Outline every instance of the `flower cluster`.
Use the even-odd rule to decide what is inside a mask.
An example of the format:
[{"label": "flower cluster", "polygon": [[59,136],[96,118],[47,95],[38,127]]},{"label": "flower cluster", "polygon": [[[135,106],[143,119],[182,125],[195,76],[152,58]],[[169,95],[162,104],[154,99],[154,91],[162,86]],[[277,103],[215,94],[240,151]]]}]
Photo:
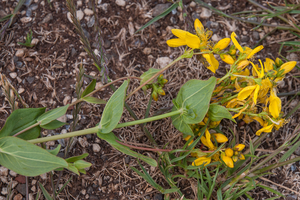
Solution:
[{"label": "flower cluster", "polygon": [[[234,31],[231,35],[231,38],[223,38],[215,44],[210,40],[212,33],[210,30],[205,30],[201,22],[197,18],[194,23],[195,34],[179,29],[172,29],[172,33],[179,38],[167,40],[167,44],[171,47],[188,46],[194,55],[202,56],[208,69],[215,73],[219,66],[219,62],[214,56],[219,56],[222,61],[230,65],[230,69],[224,77],[219,78],[210,102],[222,106],[232,113],[232,120],[237,119],[242,120],[247,123],[256,121],[263,127],[256,132],[258,136],[264,132],[271,132],[273,128],[278,129],[285,124],[285,120],[281,111],[281,101],[277,94],[277,84],[284,79],[285,75],[295,67],[296,62],[294,61],[284,63],[279,57],[274,61],[267,57],[263,63],[260,59],[256,63],[254,59],[255,54],[262,50],[264,46],[259,46],[253,49],[246,46],[242,47],[238,42]],[[201,139],[202,146],[198,149],[194,149],[191,155],[196,158],[191,164],[197,166],[202,165],[206,166],[213,161],[221,161],[230,168],[234,168],[234,162],[245,159],[245,156],[240,152],[245,148],[245,144],[238,144],[232,147],[218,148],[218,143],[224,143],[229,140],[224,134],[218,133],[210,133],[210,130],[218,126],[221,121],[211,120],[208,114],[201,123],[190,125],[196,137],[202,127],[209,123],[205,132]],[[193,140],[190,135],[184,135],[184,139],[192,144]],[[203,151],[203,144],[209,151]]]}]

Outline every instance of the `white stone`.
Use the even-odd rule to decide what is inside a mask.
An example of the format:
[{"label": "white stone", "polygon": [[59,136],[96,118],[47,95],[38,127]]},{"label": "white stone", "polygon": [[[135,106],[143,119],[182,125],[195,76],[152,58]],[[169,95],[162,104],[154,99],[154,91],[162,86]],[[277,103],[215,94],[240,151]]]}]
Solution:
[{"label": "white stone", "polygon": [[9,174],[14,177],[18,176],[17,175],[17,173],[11,170],[10,170]]},{"label": "white stone", "polygon": [[216,34],[215,33],[212,37],[212,41],[215,41],[216,42],[220,40],[221,38]]},{"label": "white stone", "polygon": [[[95,88],[97,90],[103,86],[104,85],[100,82],[97,82]],[[104,91],[106,89],[104,88],[103,88],[99,91]]]},{"label": "white stone", "polygon": [[192,8],[196,7],[196,4],[193,0],[190,4],[191,9]]},{"label": "white stone", "polygon": [[8,194],[8,190],[7,187],[3,187],[1,193],[1,194],[6,195]]},{"label": "white stone", "polygon": [[70,102],[71,98],[70,96],[66,96],[63,100],[63,104],[66,105]]},{"label": "white stone", "polygon": [[93,10],[86,8],[84,11],[85,14],[89,16],[94,14],[93,11]]},{"label": "white stone", "polygon": [[7,176],[8,174],[8,169],[4,167],[0,167],[0,176]]},{"label": "white stone", "polygon": [[134,35],[135,31],[134,26],[132,22],[129,22],[128,25],[129,32],[131,36]]},{"label": "white stone", "polygon": [[48,179],[47,178],[47,173],[43,174],[39,176],[44,180]]},{"label": "white stone", "polygon": [[168,57],[159,57],[161,58],[157,58],[156,61],[159,65],[162,69],[163,68],[173,61],[173,60]]},{"label": "white stone", "polygon": [[89,145],[87,141],[86,142],[86,138],[84,139],[80,137],[78,139],[79,144],[84,148]]},{"label": "white stone", "polygon": [[119,6],[124,7],[126,4],[127,3],[123,0],[116,0],[115,3]]},{"label": "white stone", "polygon": [[64,115],[56,119],[59,121],[66,123],[67,119],[67,117],[68,116]]},{"label": "white stone", "polygon": [[32,39],[31,44],[32,45],[37,45],[39,41],[37,38],[33,38],[35,39]]},{"label": "white stone", "polygon": [[21,94],[26,90],[23,88],[19,88],[18,91],[19,94]]},{"label": "white stone", "polygon": [[146,47],[143,51],[144,54],[149,55],[151,52],[151,48]]},{"label": "white stone", "polygon": [[[83,18],[84,16],[84,14],[81,10],[77,10],[79,11],[76,11],[77,18],[80,22]],[[67,16],[68,20],[72,23],[73,23],[71,16],[71,13],[69,12],[68,11]]]},{"label": "white stone", "polygon": [[99,144],[93,144],[93,150],[95,153],[100,152],[101,148]]},{"label": "white stone", "polygon": [[28,23],[33,20],[32,19],[31,17],[23,17],[19,20],[23,23]]},{"label": "white stone", "polygon": [[212,13],[212,11],[207,9],[203,7],[202,10],[201,15],[200,13],[200,18],[207,19],[210,17],[211,17]]},{"label": "white stone", "polygon": [[77,1],[77,6],[80,7],[82,6],[82,1],[80,0],[81,1]]},{"label": "white stone", "polygon": [[15,55],[18,57],[23,57],[25,52],[23,49],[18,49],[20,50],[17,50]]},{"label": "white stone", "polygon": [[13,72],[9,74],[11,78],[15,79],[17,77],[17,73],[15,72]]}]

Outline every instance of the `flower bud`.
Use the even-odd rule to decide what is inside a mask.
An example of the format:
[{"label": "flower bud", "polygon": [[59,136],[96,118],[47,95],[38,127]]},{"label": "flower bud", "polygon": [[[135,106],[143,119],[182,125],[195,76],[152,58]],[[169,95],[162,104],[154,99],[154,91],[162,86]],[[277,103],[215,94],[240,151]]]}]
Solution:
[{"label": "flower bud", "polygon": [[158,100],[158,96],[157,92],[153,91],[152,93],[152,97],[154,101],[157,101]]},{"label": "flower bud", "polygon": [[245,147],[245,145],[243,144],[238,144],[234,146],[233,150],[238,151],[242,151]]},{"label": "flower bud", "polygon": [[233,159],[227,156],[223,153],[221,156],[221,158],[226,165],[231,168],[235,167],[234,166]]},{"label": "flower bud", "polygon": [[228,141],[228,139],[225,135],[218,133],[214,134],[213,134],[215,138],[218,143],[224,143]]},{"label": "flower bud", "polygon": [[241,160],[245,160],[245,156],[242,154],[240,154],[239,159]]},{"label": "flower bud", "polygon": [[238,161],[238,157],[237,156],[233,156],[232,159],[235,163],[236,162]]},{"label": "flower bud", "polygon": [[157,94],[164,96],[165,95],[165,91],[161,88],[159,88],[157,92],[159,93]]},{"label": "flower bud", "polygon": [[226,156],[231,157],[232,157],[234,152],[233,151],[231,148],[227,148],[225,151]]}]

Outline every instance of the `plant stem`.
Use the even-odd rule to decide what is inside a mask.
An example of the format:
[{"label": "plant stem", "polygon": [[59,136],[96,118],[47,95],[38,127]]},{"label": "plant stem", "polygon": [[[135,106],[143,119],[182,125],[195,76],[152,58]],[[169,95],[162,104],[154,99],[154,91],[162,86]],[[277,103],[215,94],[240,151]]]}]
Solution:
[{"label": "plant stem", "polygon": [[30,129],[40,125],[40,122],[38,122],[20,131],[14,135],[12,136],[15,137],[27,131],[27,130],[31,130]]},{"label": "plant stem", "polygon": [[146,81],[132,92],[127,96],[125,100],[126,100],[131,96],[138,91],[147,84],[153,80],[158,76],[169,68],[177,62],[182,59],[185,58],[183,55],[179,57],[170,63],[165,67],[154,75],[149,79]]},{"label": "plant stem", "polygon": [[[36,143],[39,143],[56,140],[72,137],[96,133],[99,131],[99,127],[97,126],[95,127],[83,130],[71,132],[69,133],[63,134],[47,137],[30,140],[27,141],[34,144]],[[142,124],[144,123],[153,121],[180,114],[184,111],[181,109],[176,111],[175,111],[161,115],[148,118],[134,121],[122,123],[117,125],[116,128],[120,128],[135,125]]]}]

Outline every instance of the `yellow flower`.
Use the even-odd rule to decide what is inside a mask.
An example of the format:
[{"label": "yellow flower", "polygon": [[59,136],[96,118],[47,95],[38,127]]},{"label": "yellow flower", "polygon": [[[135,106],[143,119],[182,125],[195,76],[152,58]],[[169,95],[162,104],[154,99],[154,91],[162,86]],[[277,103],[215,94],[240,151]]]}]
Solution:
[{"label": "yellow flower", "polygon": [[200,139],[203,144],[204,145],[210,149],[208,150],[214,150],[215,148],[215,147],[211,141],[211,135],[207,129],[205,131],[205,138],[203,135]]},{"label": "yellow flower", "polygon": [[239,99],[237,100],[243,100],[250,96],[252,94],[254,95],[253,98],[255,105],[257,101],[257,98],[260,87],[259,85],[255,85],[253,86],[248,86],[242,89],[239,93],[237,98]]},{"label": "yellow flower", "polygon": [[239,111],[240,112],[236,114],[231,118],[235,118],[241,115],[243,111],[245,111],[248,107],[250,105],[247,105]]},{"label": "yellow flower", "polygon": [[292,61],[285,63],[282,65],[281,66],[279,70],[279,71],[283,70],[285,71],[281,74],[283,75],[289,72],[296,66],[297,62],[295,61]]},{"label": "yellow flower", "polygon": [[[213,72],[214,73],[215,73],[219,66],[219,62],[217,60],[214,56],[213,54],[203,54],[202,56],[204,57],[209,64],[211,66],[207,67],[207,68]],[[205,51],[204,49],[203,51]]]},{"label": "yellow flower", "polygon": [[267,126],[269,125],[266,125],[262,128],[257,131],[256,134],[256,135],[260,136],[262,132],[267,132],[267,133],[272,131],[272,130],[274,126],[274,124],[270,124],[272,125]]},{"label": "yellow flower", "polygon": [[231,157],[232,157],[234,152],[233,151],[231,148],[227,148],[225,151],[226,156]]},{"label": "yellow flower", "polygon": [[219,51],[224,49],[227,48],[230,43],[230,38],[225,38],[221,39],[215,46],[214,44],[213,50],[215,51]]},{"label": "yellow flower", "polygon": [[245,160],[245,156],[242,154],[240,154],[239,159],[241,160]]},{"label": "yellow flower", "polygon": [[218,133],[217,133],[213,134],[213,135],[218,143],[224,143],[228,141],[228,139],[225,135]]},{"label": "yellow flower", "polygon": [[247,60],[243,60],[239,62],[238,61],[237,67],[238,69],[242,69],[249,65],[251,63]]},{"label": "yellow flower", "polygon": [[208,165],[211,161],[211,157],[200,157],[195,160],[194,161],[192,164],[194,166],[199,166],[203,164],[204,164],[204,166]]},{"label": "yellow flower", "polygon": [[[191,137],[189,134],[188,136],[183,139],[187,141],[191,138]],[[193,141],[192,139],[188,145],[190,145],[194,142]]]},{"label": "yellow flower", "polygon": [[242,151],[245,147],[245,145],[243,144],[238,144],[234,146],[233,149],[233,150],[238,151]]},{"label": "yellow flower", "polygon": [[278,118],[281,111],[281,101],[279,97],[277,97],[276,92],[275,94],[274,90],[271,90],[270,99],[269,111],[274,118]]},{"label": "yellow flower", "polygon": [[232,158],[231,158],[227,156],[223,153],[222,155],[221,153],[221,158],[226,165],[231,168],[235,167],[234,166],[234,164]]},{"label": "yellow flower", "polygon": [[232,158],[234,162],[237,162],[238,161],[238,157],[237,156],[233,156]]},{"label": "yellow flower", "polygon": [[236,61],[232,58],[233,57],[227,54],[222,54],[221,53],[220,58],[226,63],[231,65]]},{"label": "yellow flower", "polygon": [[276,64],[275,63],[272,59],[268,58],[266,58],[266,61],[264,63],[265,68],[265,72],[267,72],[273,70],[274,70],[274,66],[272,66]]},{"label": "yellow flower", "polygon": [[256,48],[252,50],[251,48],[247,47],[242,48],[240,44],[237,41],[235,37],[236,37],[236,36],[235,32],[232,32],[231,37],[231,39],[235,46],[242,54],[246,54],[247,55],[246,59],[248,59],[252,58],[254,54],[255,54],[261,50],[263,49],[263,46],[262,45],[257,47]]}]

